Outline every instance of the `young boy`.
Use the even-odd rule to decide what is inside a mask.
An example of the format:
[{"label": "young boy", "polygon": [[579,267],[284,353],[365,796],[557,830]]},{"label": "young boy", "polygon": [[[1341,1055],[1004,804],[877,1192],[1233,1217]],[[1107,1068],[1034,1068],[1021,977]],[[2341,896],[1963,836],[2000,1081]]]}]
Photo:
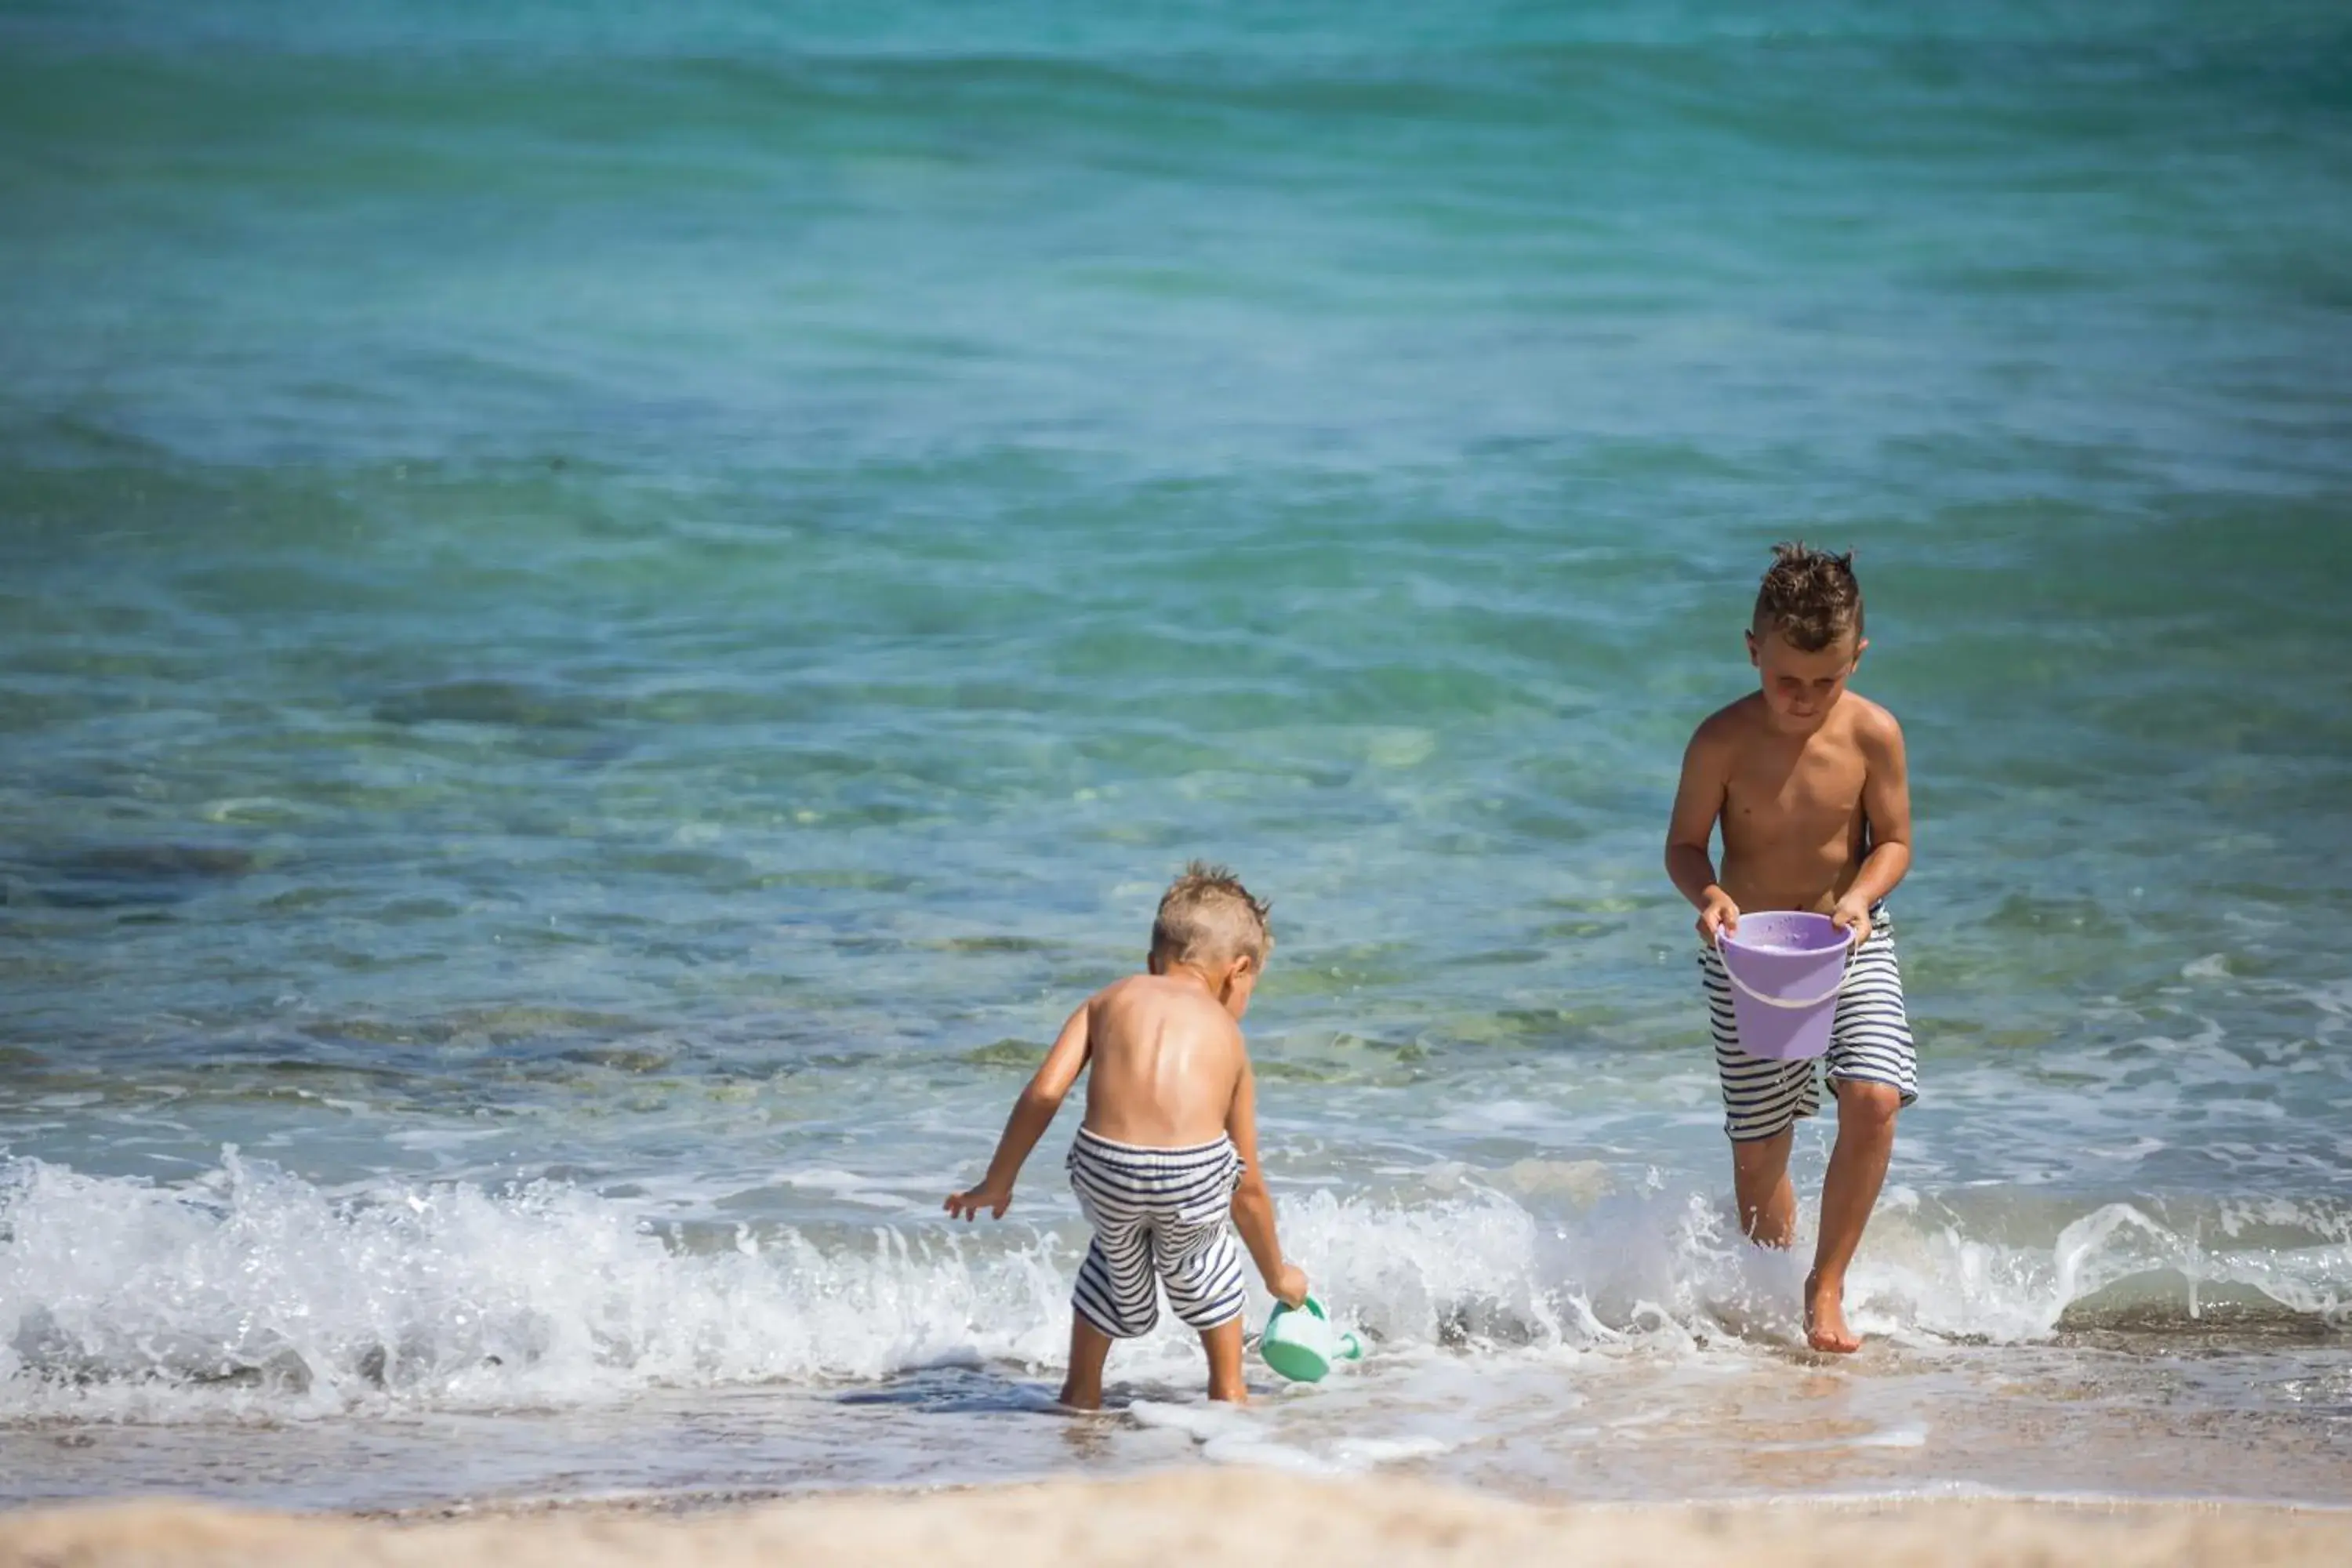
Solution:
[{"label": "young boy", "polygon": [[1272,944],[1266,908],[1225,869],[1193,862],[1160,902],[1146,973],[1114,982],[1074,1012],[1013,1110],[982,1184],[945,1199],[948,1213],[970,1221],[984,1207],[1000,1218],[1009,1205],[1016,1175],[1080,1073],[1092,1065],[1084,1119],[1066,1163],[1083,1212],[1096,1232],[1076,1283],[1069,1371],[1059,1399],[1071,1409],[1099,1408],[1104,1364],[1112,1341],[1148,1333],[1159,1317],[1155,1275],[1180,1318],[1199,1331],[1208,1358],[1210,1399],[1243,1403],[1244,1273],[1225,1220],[1229,1210],[1270,1293],[1292,1307],[1304,1300],[1307,1279],[1279,1250],[1274,1206],[1258,1168],[1253,1074],[1239,1026]]},{"label": "young boy", "polygon": [[[1838,1133],[1823,1184],[1818,1244],[1805,1294],[1808,1339],[1816,1350],[1846,1353],[1860,1348],[1843,1314],[1843,1282],[1888,1168],[1897,1111],[1916,1100],[1916,1058],[1885,900],[1910,867],[1911,816],[1903,733],[1892,714],[1846,688],[1864,648],[1863,601],[1849,555],[1833,554],[1784,543],[1761,583],[1746,643],[1762,686],[1699,725],[1686,751],[1665,849],[1666,871],[1697,910],[1701,965],[1732,1152],[1741,1226],[1759,1244],[1785,1248],[1794,1241],[1796,1202],[1787,1169],[1795,1120],[1815,1113],[1821,1099],[1811,1060],[1775,1061],[1742,1053],[1717,935],[1737,930],[1741,910],[1807,910],[1828,914],[1857,943],[1835,1013],[1826,1073],[1838,1102]],[[1710,836],[1719,821],[1724,841],[1720,874],[1709,857]]]}]

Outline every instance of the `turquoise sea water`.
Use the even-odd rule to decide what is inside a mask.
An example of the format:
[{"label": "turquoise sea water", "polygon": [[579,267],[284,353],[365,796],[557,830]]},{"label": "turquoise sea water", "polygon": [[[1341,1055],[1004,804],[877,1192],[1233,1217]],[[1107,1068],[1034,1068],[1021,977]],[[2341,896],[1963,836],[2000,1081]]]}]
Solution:
[{"label": "turquoise sea water", "polygon": [[[333,1505],[483,1493],[926,1480],[978,1441],[1025,1471],[1220,1458],[1412,1467],[1523,1490],[1622,1495],[1977,1486],[2352,1497],[2352,26],[2321,5],[1618,6],[945,6],[286,5],[0,6],[0,1500],[157,1486]],[[1874,641],[1858,683],[1908,728],[1921,853],[1895,903],[1924,1068],[1852,1302],[1877,1345],[1851,1368],[1796,1364],[1793,1273],[1730,1237],[1726,1160],[1682,906],[1657,867],[1665,808],[1688,728],[1749,682],[1738,635],[1769,544],[1794,536],[1858,549]],[[1048,1138],[1007,1226],[951,1237],[932,1211],[983,1162],[1005,1106],[1071,1005],[1139,960],[1158,889],[1192,855],[1229,860],[1275,902],[1279,950],[1249,1024],[1290,1246],[1376,1352],[1350,1380],[1223,1426],[1188,1403],[1194,1352],[1170,1332],[1122,1356],[1129,1410],[1079,1445],[1046,1416],[1080,1232]]]}]

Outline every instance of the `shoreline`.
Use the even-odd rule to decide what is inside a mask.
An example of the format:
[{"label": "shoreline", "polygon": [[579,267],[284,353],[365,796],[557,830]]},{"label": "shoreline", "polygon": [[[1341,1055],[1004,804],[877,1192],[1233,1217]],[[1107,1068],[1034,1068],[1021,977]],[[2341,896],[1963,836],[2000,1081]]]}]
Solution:
[{"label": "shoreline", "polygon": [[2042,1562],[2111,1564],[2317,1565],[2352,1561],[2352,1508],[2231,1500],[1951,1497],[1766,1498],[1740,1501],[1531,1503],[1406,1479],[1307,1479],[1263,1469],[1198,1468],[1117,1479],[984,1483],[924,1491],[815,1492],[756,1501],[737,1493],[457,1504],[398,1513],[299,1515],[166,1500],[106,1501],[0,1513],[0,1568],[62,1568],[68,1564],[347,1563],[482,1568],[905,1563],[927,1568],[1186,1563],[1234,1554],[1328,1563],[1740,1565],[1776,1568],[1868,1561],[1878,1566]]},{"label": "shoreline", "polygon": [[1598,1516],[1675,1511],[1736,1514],[1804,1511],[1858,1516],[1906,1510],[1970,1507],[2104,1515],[2234,1510],[2352,1521],[2352,1503],[2286,1497],[1999,1490],[1955,1481],[1948,1490],[1931,1488],[1674,1499],[1614,1497],[1576,1500],[1510,1493],[1452,1480],[1368,1473],[1300,1476],[1269,1466],[1190,1465],[1094,1478],[1068,1475],[957,1484],[698,1489],[457,1499],[397,1507],[310,1510],[275,1509],[194,1499],[105,1498],[0,1506],[0,1542],[13,1521],[37,1515],[137,1506],[153,1500],[235,1513],[343,1521],[405,1528],[479,1521],[582,1517],[689,1521],[838,1500],[913,1502],[928,1499],[1072,1488],[1114,1489],[1188,1476],[1266,1476],[1294,1486],[1336,1488],[1406,1486],[1528,1509]]}]

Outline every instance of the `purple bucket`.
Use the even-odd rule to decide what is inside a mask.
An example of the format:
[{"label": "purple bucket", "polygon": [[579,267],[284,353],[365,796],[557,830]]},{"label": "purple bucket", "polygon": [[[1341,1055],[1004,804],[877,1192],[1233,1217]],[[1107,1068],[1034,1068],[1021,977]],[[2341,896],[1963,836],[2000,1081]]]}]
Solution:
[{"label": "purple bucket", "polygon": [[1733,992],[1732,1000],[1741,1053],[1754,1057],[1791,1060],[1820,1057],[1829,1049],[1836,1006],[1852,953],[1852,935],[1824,916],[1799,910],[1742,914],[1737,931],[1719,934],[1718,950]]}]

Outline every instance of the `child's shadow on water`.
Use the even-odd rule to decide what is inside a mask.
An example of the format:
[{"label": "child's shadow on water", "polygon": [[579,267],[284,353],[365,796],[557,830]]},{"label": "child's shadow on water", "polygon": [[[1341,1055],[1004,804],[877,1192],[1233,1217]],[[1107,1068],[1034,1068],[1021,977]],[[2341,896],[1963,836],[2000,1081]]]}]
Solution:
[{"label": "child's shadow on water", "polygon": [[835,1400],[844,1405],[895,1407],[910,1414],[940,1415],[1002,1413],[1061,1413],[1050,1385],[1014,1378],[983,1367],[955,1365],[916,1369],[898,1375],[883,1384],[843,1393]]},{"label": "child's shadow on water", "polygon": [[935,1415],[1022,1413],[1080,1417],[1091,1415],[1121,1416],[1136,1403],[1171,1403],[1184,1400],[1184,1393],[1172,1385],[1151,1382],[1108,1384],[1100,1412],[1072,1411],[1060,1405],[1053,1383],[1022,1379],[982,1365],[959,1363],[908,1370],[882,1383],[835,1394],[835,1403],[845,1405],[894,1407],[910,1414]]},{"label": "child's shadow on water", "polygon": [[887,1408],[909,1415],[939,1416],[1042,1415],[1062,1418],[1062,1441],[1077,1459],[1116,1458],[1115,1434],[1135,1428],[1129,1408],[1137,1403],[1172,1403],[1184,1397],[1175,1387],[1155,1384],[1114,1384],[1107,1388],[1104,1406],[1097,1412],[1075,1412],[1059,1405],[1054,1384],[1024,1380],[985,1367],[962,1364],[918,1369],[901,1373],[880,1385],[844,1392],[835,1398],[842,1405]]}]

